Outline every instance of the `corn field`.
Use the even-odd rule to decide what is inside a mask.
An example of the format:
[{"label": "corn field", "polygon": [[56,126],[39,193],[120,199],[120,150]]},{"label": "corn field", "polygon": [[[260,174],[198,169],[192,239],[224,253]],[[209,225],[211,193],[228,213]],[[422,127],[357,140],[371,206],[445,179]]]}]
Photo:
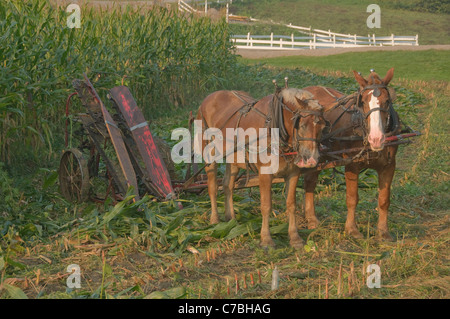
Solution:
[{"label": "corn field", "polygon": [[62,8],[53,8],[48,0],[7,0],[0,3],[0,161],[11,163],[23,156],[27,148],[31,158],[44,158],[54,153],[54,147],[63,135],[64,105],[68,94],[73,91],[71,84],[73,79],[82,77],[84,71],[91,79],[101,95],[114,86],[123,84],[128,85],[147,118],[163,110],[179,108],[196,102],[208,92],[223,87],[231,68],[236,64],[235,57],[230,50],[228,30],[226,22],[212,23],[209,19],[179,16],[177,12],[157,6],[144,13],[131,9],[102,11],[90,9],[81,12],[81,28],[67,28],[67,21],[69,14]]}]

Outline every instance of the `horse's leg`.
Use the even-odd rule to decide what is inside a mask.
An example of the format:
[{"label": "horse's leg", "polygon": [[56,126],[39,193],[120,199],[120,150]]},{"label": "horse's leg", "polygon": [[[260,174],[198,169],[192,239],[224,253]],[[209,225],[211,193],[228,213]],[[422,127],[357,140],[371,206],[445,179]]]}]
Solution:
[{"label": "horse's leg", "polygon": [[299,173],[295,172],[290,174],[289,176],[285,178],[287,189],[286,211],[289,219],[289,227],[288,231],[290,240],[290,245],[295,248],[299,249],[303,248],[304,244],[303,239],[299,236],[297,227],[296,222],[295,214],[296,206],[296,188],[299,177]]},{"label": "horse's leg", "polygon": [[272,174],[263,174],[262,175],[260,171],[259,176],[260,199],[261,203],[262,224],[261,233],[261,246],[266,247],[270,246],[272,247],[276,246],[271,237],[269,227],[269,220],[270,214],[272,210],[272,196],[271,192],[272,182]]},{"label": "horse's leg", "polygon": [[379,188],[378,207],[379,214],[378,227],[377,226],[378,232],[377,237],[382,240],[393,241],[393,239],[388,230],[388,211],[390,204],[390,197],[391,185],[393,178],[395,170],[395,159],[388,165],[383,167],[377,171],[378,175]]},{"label": "horse's leg", "polygon": [[356,207],[358,203],[359,199],[358,194],[358,184],[359,166],[351,164],[346,166],[345,167],[346,192],[347,216],[345,227],[346,234],[359,239],[364,237],[358,230],[355,219],[355,215]]},{"label": "horse's leg", "polygon": [[308,229],[314,229],[318,227],[319,221],[316,216],[315,212],[314,197],[314,193],[317,183],[319,172],[313,172],[304,175],[304,179],[305,201],[305,216],[307,220]]},{"label": "horse's leg", "polygon": [[237,175],[239,171],[239,167],[229,163],[227,163],[222,185],[225,196],[225,218],[227,221],[235,218],[235,214],[233,206],[233,192]]},{"label": "horse's leg", "polygon": [[205,169],[207,176],[208,191],[211,203],[211,212],[210,223],[213,224],[219,223],[220,221],[218,214],[217,207],[217,163],[213,162],[205,167]]}]

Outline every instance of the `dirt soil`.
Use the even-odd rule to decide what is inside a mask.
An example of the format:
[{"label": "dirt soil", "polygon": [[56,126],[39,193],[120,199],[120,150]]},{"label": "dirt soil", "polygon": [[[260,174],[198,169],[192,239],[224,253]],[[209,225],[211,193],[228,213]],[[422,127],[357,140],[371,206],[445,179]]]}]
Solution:
[{"label": "dirt soil", "polygon": [[308,49],[286,50],[268,50],[246,49],[237,49],[236,53],[244,58],[255,59],[260,59],[277,57],[301,55],[306,56],[323,56],[339,54],[351,52],[383,51],[390,51],[403,50],[414,51],[435,49],[440,50],[450,50],[450,45],[420,45],[418,46],[405,46],[383,47],[372,47],[350,48],[341,48],[319,49],[312,50]]}]

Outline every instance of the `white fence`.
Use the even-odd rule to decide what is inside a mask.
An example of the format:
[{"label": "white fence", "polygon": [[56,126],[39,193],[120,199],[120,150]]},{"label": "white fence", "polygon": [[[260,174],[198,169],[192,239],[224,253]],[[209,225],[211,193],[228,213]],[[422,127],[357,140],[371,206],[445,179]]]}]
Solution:
[{"label": "white fence", "polygon": [[309,28],[297,26],[290,24],[289,25],[285,25],[286,27],[298,30],[299,32],[307,34],[311,36],[316,35],[318,41],[329,42],[335,42],[335,38],[342,42],[350,42],[355,43],[355,37],[357,42],[361,42],[362,44],[373,45],[414,45],[418,45],[418,35],[414,36],[396,36],[392,34],[389,36],[382,36],[376,37],[375,34],[369,35],[367,37],[349,34],[344,34],[318,29]]},{"label": "white fence", "polygon": [[[295,36],[292,33],[291,36],[273,35],[252,35],[249,33],[246,35],[235,35],[230,39],[237,48],[254,49],[267,49],[272,50],[277,49],[286,50],[328,48],[345,48],[356,47],[379,46],[418,46],[418,35],[412,36],[396,36],[392,33],[391,36],[375,36],[375,34],[364,36],[336,33],[329,31],[298,26],[290,24],[284,24],[264,21],[267,23],[282,25],[307,35],[305,36]],[[180,11],[192,13],[204,13],[202,11],[197,10],[182,0],[178,0],[178,7]],[[219,2],[217,3],[226,2],[227,6],[226,18],[228,23],[229,18],[228,5],[233,0],[214,0],[209,3]],[[190,2],[203,2],[205,5],[205,15],[207,12],[207,0],[194,0]],[[247,18],[248,21],[257,22],[255,21],[265,22],[257,19]]]},{"label": "white fence", "polygon": [[201,6],[206,4],[205,3],[209,5],[210,4],[217,4],[228,3],[232,4],[233,0],[211,0],[207,1],[203,0],[186,0],[186,2],[195,3],[199,3],[197,4]]},{"label": "white fence", "polygon": [[200,13],[201,11],[195,9],[184,1],[182,0],[178,0],[178,10],[183,12],[194,13]]},{"label": "white fence", "polygon": [[[265,49],[274,50],[279,49],[283,50],[306,49],[329,48],[343,48],[358,47],[379,46],[418,45],[418,35],[414,36],[396,36],[392,34],[391,36],[381,36],[369,35],[366,37],[362,36],[338,34],[330,32],[332,35],[323,35],[314,33],[310,36],[294,36],[292,33],[291,36],[272,35],[252,35],[249,33],[246,35],[234,35],[231,40],[237,48],[254,49]],[[329,31],[323,31],[328,33]]]},{"label": "white fence", "polygon": [[[211,1],[199,0],[188,0],[184,1],[182,0],[178,0],[178,10],[183,12],[194,13],[203,13],[207,14],[208,10],[208,5],[212,3],[223,4],[221,3],[226,3],[228,9],[228,5],[233,2],[231,1],[233,0],[215,0]],[[195,9],[189,4],[187,3],[188,1],[191,3],[197,3],[197,5],[201,6],[205,6],[204,11],[202,9],[202,11]]]}]

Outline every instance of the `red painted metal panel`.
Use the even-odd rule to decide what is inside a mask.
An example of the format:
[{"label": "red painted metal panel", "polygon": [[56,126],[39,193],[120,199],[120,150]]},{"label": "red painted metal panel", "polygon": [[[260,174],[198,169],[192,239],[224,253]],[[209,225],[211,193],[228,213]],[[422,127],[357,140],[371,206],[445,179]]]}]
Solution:
[{"label": "red painted metal panel", "polygon": [[166,198],[173,196],[174,192],[169,174],[165,164],[160,154],[144,116],[138,107],[137,104],[128,88],[124,86],[119,86],[110,90],[110,95],[112,99],[116,104],[128,126],[136,143],[139,152],[145,165],[145,170],[151,182],[162,196]]}]

